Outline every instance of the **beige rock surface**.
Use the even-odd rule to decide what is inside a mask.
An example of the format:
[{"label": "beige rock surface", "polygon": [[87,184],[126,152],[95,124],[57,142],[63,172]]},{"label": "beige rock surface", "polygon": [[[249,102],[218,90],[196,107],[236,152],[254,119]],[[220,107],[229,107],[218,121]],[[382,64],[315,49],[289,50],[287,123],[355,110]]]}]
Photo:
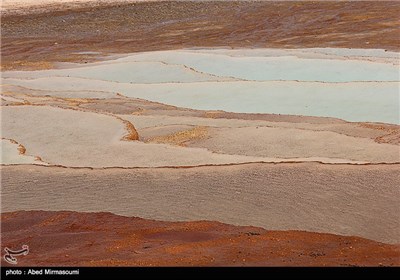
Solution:
[{"label": "beige rock surface", "polygon": [[10,106],[2,108],[3,125],[2,129],[4,137],[15,139],[25,143],[28,155],[32,154],[40,156],[44,162],[54,165],[81,167],[146,167],[169,166],[187,166],[213,164],[228,164],[233,163],[262,161],[261,158],[241,156],[216,154],[210,152],[205,149],[193,148],[183,148],[159,144],[147,144],[136,141],[122,141],[123,137],[127,134],[124,123],[118,119],[108,115],[42,106]]},{"label": "beige rock surface", "polygon": [[302,230],[363,237],[386,243],[400,243],[400,222],[398,214],[400,210],[400,164],[360,165],[339,165],[311,163],[283,163],[279,164],[249,164],[229,166],[208,166],[191,168],[93,169],[82,169],[30,166],[2,166],[2,211],[33,210],[68,210],[90,212],[99,212],[106,211],[125,216],[135,216],[151,219],[174,221],[212,220],[238,225],[249,225],[258,226],[271,230]]}]

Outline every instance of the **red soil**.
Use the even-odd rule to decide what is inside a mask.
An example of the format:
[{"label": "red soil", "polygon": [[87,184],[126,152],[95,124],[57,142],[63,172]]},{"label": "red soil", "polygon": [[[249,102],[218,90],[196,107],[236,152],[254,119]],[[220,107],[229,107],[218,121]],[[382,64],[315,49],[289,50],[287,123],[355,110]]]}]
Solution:
[{"label": "red soil", "polygon": [[201,47],[264,48],[300,48],[323,47],[362,48],[376,48],[399,51],[400,35],[399,23],[400,5],[399,1],[286,1],[221,1],[165,1],[121,4],[93,5],[93,3],[74,8],[67,5],[53,5],[54,9],[30,8],[18,14],[3,14],[1,27],[2,69],[27,69],[52,68],[54,62],[91,62],[95,57],[78,53],[82,51],[97,51],[103,54]]},{"label": "red soil", "polygon": [[[1,220],[2,230],[2,253],[5,247],[16,250],[20,249],[24,244],[29,245],[29,255],[17,257],[18,265],[25,266],[400,266],[400,245],[392,245],[380,243],[362,238],[296,231],[271,231],[254,227],[240,227],[214,222],[203,221],[193,222],[165,222],[118,216],[110,213],[85,213],[69,212],[22,211],[2,214]],[[2,266],[9,265],[2,259]]]}]

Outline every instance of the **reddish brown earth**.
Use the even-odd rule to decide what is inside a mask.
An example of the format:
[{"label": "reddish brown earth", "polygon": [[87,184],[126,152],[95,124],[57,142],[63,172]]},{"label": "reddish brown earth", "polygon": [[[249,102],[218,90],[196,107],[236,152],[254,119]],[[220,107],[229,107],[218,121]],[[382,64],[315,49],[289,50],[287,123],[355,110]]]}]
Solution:
[{"label": "reddish brown earth", "polygon": [[373,48],[399,50],[400,42],[400,30],[399,25],[400,1],[306,1],[302,2],[278,1],[186,1],[182,2],[166,1],[164,2],[146,2],[131,4],[88,4],[77,7],[71,7],[67,5],[53,5],[45,10],[41,7],[2,15],[1,31],[2,65],[3,69],[50,68],[54,62],[65,61],[87,62],[94,59],[93,55],[76,53],[83,51],[97,51],[103,54],[174,49],[193,47],[235,47],[299,48],[320,47]]},{"label": "reddish brown earth", "polygon": [[[29,245],[29,255],[16,257],[20,266],[179,266],[382,266],[400,266],[400,246],[385,244],[361,238],[297,231],[271,231],[254,227],[240,227],[214,222],[203,221],[191,222],[166,222],[119,216],[108,213],[86,213],[70,212],[21,211],[9,213],[3,213],[1,217],[2,235],[2,253],[6,246],[11,249],[20,249],[23,244]],[[2,260],[2,265],[9,265]]]}]

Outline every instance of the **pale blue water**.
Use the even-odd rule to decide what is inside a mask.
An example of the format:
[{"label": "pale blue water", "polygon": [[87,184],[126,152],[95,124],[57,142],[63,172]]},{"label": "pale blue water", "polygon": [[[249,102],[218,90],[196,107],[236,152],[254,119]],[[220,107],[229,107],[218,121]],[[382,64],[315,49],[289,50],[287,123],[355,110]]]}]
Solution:
[{"label": "pale blue water", "polygon": [[[117,92],[130,97],[140,98],[187,108],[210,110],[220,110],[245,113],[268,113],[312,116],[333,117],[351,121],[364,121],[400,124],[399,109],[399,68],[396,53],[387,53],[381,50],[312,49],[290,51],[282,50],[193,50],[140,53],[110,61],[98,63],[72,69],[65,69],[41,71],[11,72],[2,73],[6,83],[40,89],[82,91],[100,91]],[[383,59],[374,62],[372,55]],[[367,57],[361,60],[356,57]]]},{"label": "pale blue water", "polygon": [[395,81],[399,80],[399,70],[398,66],[386,63],[378,63],[374,62],[357,60],[331,59],[319,59],[299,58],[295,56],[263,57],[245,57],[222,55],[213,55],[201,53],[160,52],[155,54],[149,53],[137,56],[131,58],[140,61],[161,61],[173,64],[182,64],[199,71],[225,77],[234,77],[240,79],[262,81],[287,80],[312,81],[333,82],[368,81]]}]

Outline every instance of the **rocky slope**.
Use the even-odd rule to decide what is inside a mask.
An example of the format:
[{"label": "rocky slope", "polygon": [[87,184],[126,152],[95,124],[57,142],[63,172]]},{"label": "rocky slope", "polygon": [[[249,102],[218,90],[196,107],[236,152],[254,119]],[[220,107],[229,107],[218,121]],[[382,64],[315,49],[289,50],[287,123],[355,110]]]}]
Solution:
[{"label": "rocky slope", "polygon": [[[254,227],[237,227],[216,222],[165,222],[118,216],[108,213],[48,212],[39,211],[23,212],[3,213],[1,218],[2,232],[2,251],[5,247],[18,249],[25,244],[29,246],[29,255],[18,257],[18,264],[24,266],[56,266],[60,265],[71,266],[400,266],[400,247],[396,245],[389,245],[360,238],[296,231],[271,231]],[[2,260],[2,265],[8,264]]]}]

